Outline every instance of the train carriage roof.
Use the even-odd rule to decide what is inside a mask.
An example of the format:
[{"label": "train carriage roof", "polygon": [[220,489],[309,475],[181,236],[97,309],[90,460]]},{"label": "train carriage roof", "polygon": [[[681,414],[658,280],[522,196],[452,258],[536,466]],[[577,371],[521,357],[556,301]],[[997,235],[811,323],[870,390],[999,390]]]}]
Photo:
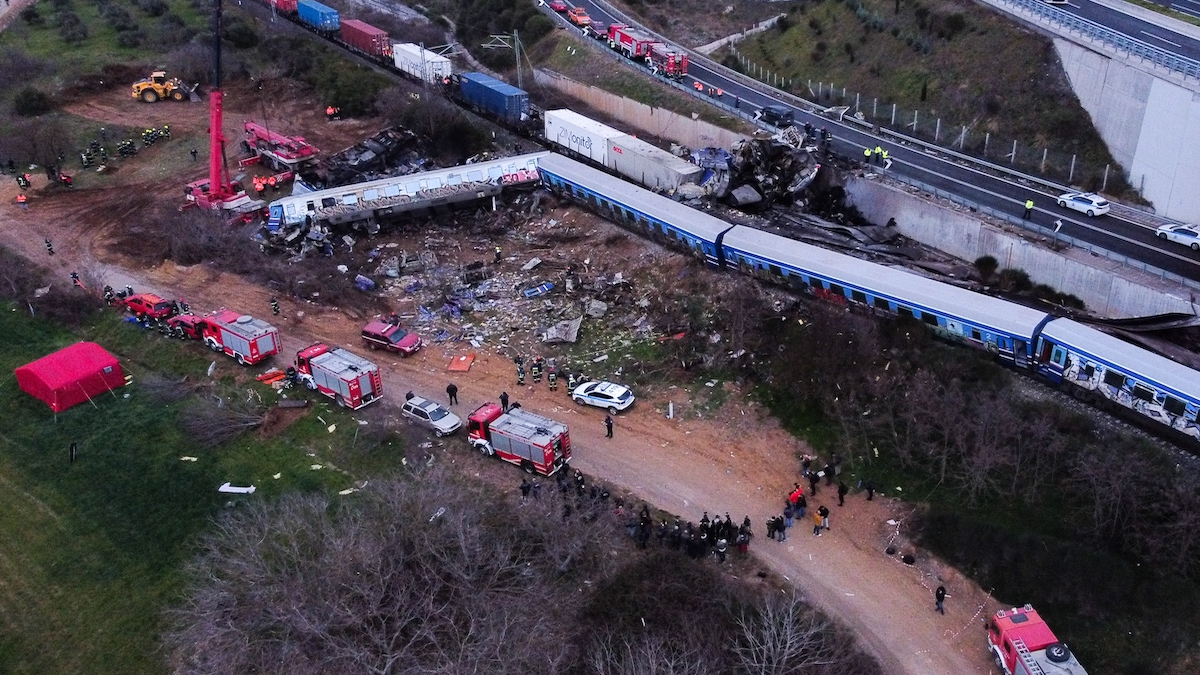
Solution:
[{"label": "train carriage roof", "polygon": [[715,243],[720,234],[731,228],[732,224],[659,195],[650,191],[559,154],[552,153],[538,159],[539,168],[570,182],[581,185],[615,202],[667,223],[678,229],[711,243]]},{"label": "train carriage roof", "polygon": [[738,225],[726,234],[723,240],[725,246],[747,252],[791,268],[803,270],[846,286],[862,289],[873,294],[881,294],[905,306],[929,310],[939,315],[953,317],[969,324],[993,329],[1008,334],[1031,339],[1040,324],[1048,317],[1047,313],[924,277],[899,269],[862,260],[773,234]]},{"label": "train carriage roof", "polygon": [[1174,361],[1069,319],[1060,318],[1049,322],[1042,332],[1045,337],[1055,342],[1079,351],[1107,364],[1114,364],[1122,371],[1147,383],[1167,388],[1193,401],[1200,401],[1200,373]]}]

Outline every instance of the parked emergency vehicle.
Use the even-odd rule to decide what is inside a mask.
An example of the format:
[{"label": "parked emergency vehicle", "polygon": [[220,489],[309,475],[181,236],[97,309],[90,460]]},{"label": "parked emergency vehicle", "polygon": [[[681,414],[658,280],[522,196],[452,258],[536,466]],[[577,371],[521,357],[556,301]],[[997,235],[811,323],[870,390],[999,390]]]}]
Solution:
[{"label": "parked emergency vehicle", "polygon": [[688,68],[688,58],[686,52],[671,47],[645,31],[629,27],[624,24],[615,23],[609,25],[607,37],[610,48],[622,53],[631,60],[642,60],[651,70],[677,80],[686,75]]},{"label": "parked emergency vehicle", "polygon": [[339,406],[356,409],[366,406],[381,397],[383,393],[381,375],[377,365],[341,348],[333,348],[320,342],[298,352],[295,361],[296,379],[305,383],[308,388],[319,392],[334,399]]},{"label": "parked emergency vehicle", "polygon": [[146,317],[152,319],[167,319],[175,313],[175,304],[155,294],[149,293],[127,295],[119,292],[116,296],[115,304],[126,307],[128,311],[140,319]]},{"label": "parked emergency vehicle", "polygon": [[1028,604],[1023,607],[997,611],[988,622],[987,631],[988,644],[997,665],[1006,675],[1087,675],[1084,669],[1064,643],[1058,640],[1035,610]]},{"label": "parked emergency vehicle", "polygon": [[498,457],[503,460],[520,466],[528,473],[537,473],[550,476],[569,462],[571,449],[568,428],[562,423],[519,409],[512,409],[506,414],[498,404],[485,403],[468,417],[468,441],[485,455]]},{"label": "parked emergency vehicle", "polygon": [[167,322],[173,329],[177,328],[185,336],[200,340],[213,351],[222,352],[234,358],[242,365],[255,364],[279,352],[280,340],[278,329],[260,319],[228,310],[221,310],[205,316],[181,315],[173,318]]}]

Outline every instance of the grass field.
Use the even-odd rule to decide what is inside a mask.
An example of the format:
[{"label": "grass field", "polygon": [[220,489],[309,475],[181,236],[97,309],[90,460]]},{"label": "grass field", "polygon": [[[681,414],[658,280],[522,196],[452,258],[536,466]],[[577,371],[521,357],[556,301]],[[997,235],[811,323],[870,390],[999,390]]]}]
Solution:
[{"label": "grass field", "polygon": [[[288,490],[340,490],[351,486],[354,474],[378,475],[396,464],[400,448],[358,438],[356,420],[319,399],[305,416],[273,438],[263,439],[251,433],[228,445],[209,450],[192,447],[175,422],[190,401],[162,405],[137,385],[149,371],[204,380],[211,356],[195,344],[184,345],[121,323],[107,311],[83,333],[118,355],[135,384],[57,415],[16,387],[13,368],[77,341],[79,337],[4,306],[0,312],[0,341],[9,346],[0,355],[0,417],[6,421],[0,429],[0,639],[0,673],[145,673],[166,672],[156,645],[163,608],[178,599],[181,564],[190,557],[189,541],[220,511],[244,499],[269,498]],[[249,372],[217,355],[216,376],[232,391],[256,391],[269,403],[275,395],[252,381]],[[215,489],[226,481],[260,488],[254,497],[222,495]],[[79,458],[73,465],[68,460],[68,446],[78,442]],[[197,461],[180,461],[181,456],[195,456]]]}]

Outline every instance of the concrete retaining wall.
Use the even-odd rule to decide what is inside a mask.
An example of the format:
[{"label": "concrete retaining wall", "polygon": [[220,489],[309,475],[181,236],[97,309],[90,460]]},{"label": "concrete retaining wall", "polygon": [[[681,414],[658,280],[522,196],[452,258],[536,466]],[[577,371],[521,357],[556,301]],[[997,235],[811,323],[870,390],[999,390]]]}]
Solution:
[{"label": "concrete retaining wall", "polygon": [[1200,94],[1196,90],[1154,75],[1145,70],[1066,40],[1055,38],[1054,43],[1072,87],[1117,161],[1127,168],[1129,181],[1153,205],[1158,214],[1185,222],[1200,223],[1200,155],[1192,150],[1200,145]]},{"label": "concrete retaining wall", "polygon": [[717,147],[730,148],[736,141],[746,138],[745,135],[660,108],[652,107],[634,100],[613,95],[601,89],[580,83],[555,73],[539,70],[534,73],[538,84],[551,87],[644,133],[674,141],[692,148]]},{"label": "concrete retaining wall", "polygon": [[1026,238],[982,221],[969,211],[951,208],[875,181],[853,178],[846,185],[848,200],[872,223],[883,224],[895,217],[898,231],[914,240],[968,261],[987,255],[995,257],[1002,267],[1026,270],[1033,281],[1082,298],[1091,312],[1111,318],[1126,318],[1174,312],[1195,313],[1194,301],[1187,289],[1163,283],[1155,277],[1074,249],[1057,252],[1049,249],[1045,242],[1030,235]]}]

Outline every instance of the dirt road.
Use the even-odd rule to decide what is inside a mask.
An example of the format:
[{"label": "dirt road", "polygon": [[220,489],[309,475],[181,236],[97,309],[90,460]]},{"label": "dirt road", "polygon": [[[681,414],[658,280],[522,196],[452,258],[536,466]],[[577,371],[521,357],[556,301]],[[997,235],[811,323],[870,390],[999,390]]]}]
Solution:
[{"label": "dirt road", "polygon": [[[883,664],[885,672],[900,675],[984,675],[992,670],[980,621],[998,605],[958,573],[919,551],[913,566],[883,552],[894,539],[905,553],[912,550],[904,538],[905,505],[881,495],[869,503],[862,494],[851,494],[845,507],[837,507],[834,489],[824,486],[808,506],[830,505],[832,530],[815,538],[808,522],[798,522],[786,544],[764,538],[764,519],[776,512],[799,473],[797,455],[805,449],[760,408],[735,390],[713,417],[667,420],[665,414],[668,402],[685,403],[683,389],[666,389],[662,395],[643,399],[616,419],[615,439],[604,438],[603,411],[576,407],[561,390],[552,394],[545,386],[516,388],[512,362],[485,343],[469,373],[448,373],[447,364],[470,346],[431,344],[411,359],[372,354],[383,370],[391,407],[410,389],[439,399],[451,379],[460,387],[460,416],[505,391],[526,407],[569,423],[575,451],[573,466],[633,492],[655,506],[697,522],[703,512],[750,516],[759,535],[750,548],[764,566],[794,582],[807,598],[856,630],[864,648]],[[0,243],[60,272],[64,284],[71,269],[91,269],[117,288],[126,283],[170,297],[185,297],[199,311],[230,305],[265,316],[271,291],[230,275],[166,264],[150,269],[128,269],[105,246],[105,221],[120,216],[113,206],[96,206],[94,192],[46,192],[25,211],[15,207],[16,185],[9,179],[0,183]],[[284,334],[285,352],[292,352],[318,339],[359,349],[359,322],[343,311],[282,299],[283,315],[272,319]],[[946,616],[934,613],[933,589],[941,583],[950,589]],[[596,242],[620,231],[615,226],[593,219]],[[447,451],[465,457],[472,451],[458,438]],[[50,259],[41,247],[44,237],[54,240],[57,255]],[[35,176],[34,195],[46,180]],[[231,362],[218,361],[219,368],[238,368]],[[514,486],[522,475],[512,468]]]}]

